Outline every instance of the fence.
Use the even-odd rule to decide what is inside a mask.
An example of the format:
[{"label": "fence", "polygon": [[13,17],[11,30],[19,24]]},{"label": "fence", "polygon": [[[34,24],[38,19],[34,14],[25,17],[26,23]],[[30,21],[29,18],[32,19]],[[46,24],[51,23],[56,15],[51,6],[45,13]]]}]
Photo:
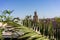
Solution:
[{"label": "fence", "polygon": [[[56,28],[52,31],[54,31],[53,35],[51,39],[56,40],[60,40],[60,27],[59,29],[57,28]],[[33,26],[32,29],[38,33],[38,34],[42,34],[41,33],[40,31],[41,31],[40,28],[40,27]],[[48,38],[50,38],[49,35],[48,33]],[[44,35],[44,30],[43,33]]]}]

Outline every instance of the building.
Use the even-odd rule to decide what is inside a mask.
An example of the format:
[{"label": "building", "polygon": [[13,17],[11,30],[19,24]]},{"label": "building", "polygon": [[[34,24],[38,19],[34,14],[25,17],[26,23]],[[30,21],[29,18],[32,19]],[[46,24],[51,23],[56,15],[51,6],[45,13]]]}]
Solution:
[{"label": "building", "polygon": [[11,21],[17,22],[21,21],[20,20],[18,16],[17,18],[15,18]]},{"label": "building", "polygon": [[18,16],[16,19],[15,17],[12,21],[16,22],[18,24],[23,25],[22,18],[21,20]]}]

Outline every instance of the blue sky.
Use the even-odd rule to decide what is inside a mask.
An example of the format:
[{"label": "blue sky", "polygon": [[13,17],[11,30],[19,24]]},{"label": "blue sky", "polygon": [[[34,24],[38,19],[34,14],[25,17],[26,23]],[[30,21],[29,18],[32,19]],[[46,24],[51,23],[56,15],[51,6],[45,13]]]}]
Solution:
[{"label": "blue sky", "polygon": [[45,18],[57,17],[55,16],[60,17],[60,0],[0,0],[0,14],[1,12],[2,11],[6,9],[14,10],[15,11],[11,14],[15,17],[18,17],[23,18],[27,15],[32,15],[33,16],[34,15],[34,11],[37,11],[37,13],[39,17],[40,18],[46,17]]}]

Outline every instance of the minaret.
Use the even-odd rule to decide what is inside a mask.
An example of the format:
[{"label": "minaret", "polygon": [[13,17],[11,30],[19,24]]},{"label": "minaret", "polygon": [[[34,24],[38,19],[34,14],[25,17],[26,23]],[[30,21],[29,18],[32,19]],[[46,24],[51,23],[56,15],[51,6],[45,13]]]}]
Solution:
[{"label": "minaret", "polygon": [[33,22],[38,22],[38,16],[36,11],[35,10],[33,18]]}]

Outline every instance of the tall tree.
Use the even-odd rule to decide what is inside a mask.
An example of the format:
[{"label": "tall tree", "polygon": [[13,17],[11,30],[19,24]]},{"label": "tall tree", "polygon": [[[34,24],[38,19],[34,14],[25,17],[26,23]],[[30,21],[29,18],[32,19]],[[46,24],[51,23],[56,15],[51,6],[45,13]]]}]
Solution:
[{"label": "tall tree", "polygon": [[31,14],[30,16],[26,16],[24,20],[23,19],[23,24],[28,27],[30,27],[32,22],[31,19]]}]

